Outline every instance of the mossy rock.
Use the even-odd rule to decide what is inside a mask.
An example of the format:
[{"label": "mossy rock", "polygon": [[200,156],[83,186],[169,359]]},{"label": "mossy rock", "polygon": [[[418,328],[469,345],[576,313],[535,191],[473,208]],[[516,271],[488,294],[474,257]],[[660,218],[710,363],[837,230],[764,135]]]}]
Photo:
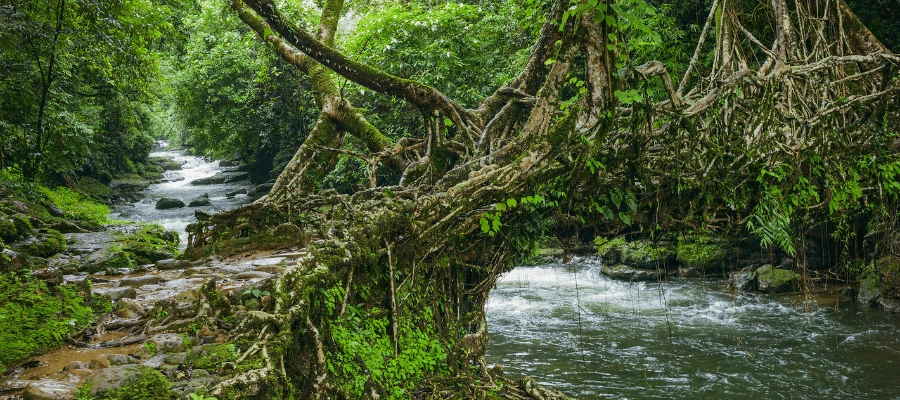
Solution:
[{"label": "mossy rock", "polygon": [[17,228],[15,222],[10,218],[0,218],[0,240],[11,242],[17,240],[19,237]]},{"label": "mossy rock", "polygon": [[647,269],[640,269],[621,264],[618,264],[610,266],[604,265],[601,269],[601,273],[614,279],[628,281],[658,281],[662,275],[662,271],[656,272],[658,271]]},{"label": "mossy rock", "polygon": [[770,265],[765,265],[757,270],[756,274],[759,290],[765,292],[785,292],[794,290],[799,288],[800,280],[800,275],[792,271],[776,268]]},{"label": "mossy rock", "polygon": [[66,247],[66,241],[64,236],[58,231],[50,228],[47,233],[43,234],[17,246],[17,250],[23,253],[31,256],[47,258],[65,251]]},{"label": "mossy rock", "polygon": [[710,237],[706,236],[697,236],[690,238],[679,238],[676,248],[676,258],[679,263],[688,268],[692,268],[706,272],[719,272],[724,271],[726,266],[728,253],[725,245]]},{"label": "mossy rock", "polygon": [[20,214],[14,214],[11,218],[14,225],[16,229],[16,239],[24,239],[30,237],[34,234],[33,227],[31,220],[27,216]]},{"label": "mossy rock", "polygon": [[83,177],[78,180],[77,188],[94,198],[103,199],[108,198],[112,194],[112,190],[98,180],[88,177]]},{"label": "mossy rock", "polygon": [[659,241],[639,240],[628,242],[621,237],[610,240],[598,237],[594,242],[599,255],[609,264],[615,263],[624,264],[634,268],[657,270],[661,269],[666,270],[669,265],[675,262],[676,255],[674,246],[666,241]]},{"label": "mossy rock", "polygon": [[218,369],[226,362],[232,362],[238,358],[234,344],[225,343],[223,344],[208,344],[193,347],[187,355],[187,362],[191,363],[196,369],[214,370]]}]

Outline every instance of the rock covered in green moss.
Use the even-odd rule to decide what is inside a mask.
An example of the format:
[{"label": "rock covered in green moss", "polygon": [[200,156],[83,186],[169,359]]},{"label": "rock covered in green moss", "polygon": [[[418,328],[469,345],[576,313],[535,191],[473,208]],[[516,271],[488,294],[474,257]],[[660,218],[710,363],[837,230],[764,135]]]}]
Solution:
[{"label": "rock covered in green moss", "polygon": [[59,231],[52,229],[48,229],[45,233],[15,245],[16,250],[27,255],[38,257],[47,258],[65,251],[66,247],[66,239]]},{"label": "rock covered in green moss", "polygon": [[678,262],[685,271],[691,271],[695,274],[701,276],[713,273],[720,273],[726,270],[728,252],[725,244],[709,236],[700,235],[696,236],[679,238],[676,248]]},{"label": "rock covered in green moss", "polygon": [[800,275],[792,271],[776,268],[770,265],[765,265],[756,271],[758,286],[758,290],[766,292],[787,292],[799,287],[800,281]]},{"label": "rock covered in green moss", "polygon": [[665,270],[674,263],[676,256],[675,247],[668,241],[637,240],[629,242],[620,237],[609,240],[598,236],[594,241],[598,253],[607,264],[623,264],[635,268],[655,270],[660,269]]}]

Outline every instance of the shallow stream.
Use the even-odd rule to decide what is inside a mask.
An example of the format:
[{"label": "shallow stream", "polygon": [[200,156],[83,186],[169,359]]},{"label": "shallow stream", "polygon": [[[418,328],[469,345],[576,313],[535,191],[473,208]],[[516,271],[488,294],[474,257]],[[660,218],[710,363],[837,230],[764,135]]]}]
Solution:
[{"label": "shallow stream", "polygon": [[488,364],[501,363],[508,377],[517,379],[527,375],[579,398],[665,399],[680,398],[775,399],[900,398],[900,317],[851,303],[850,299],[833,296],[814,297],[782,295],[732,294],[720,284],[693,280],[653,283],[613,281],[599,273],[600,261],[587,257],[565,265],[520,266],[501,278],[486,304],[490,338],[487,354]]}]

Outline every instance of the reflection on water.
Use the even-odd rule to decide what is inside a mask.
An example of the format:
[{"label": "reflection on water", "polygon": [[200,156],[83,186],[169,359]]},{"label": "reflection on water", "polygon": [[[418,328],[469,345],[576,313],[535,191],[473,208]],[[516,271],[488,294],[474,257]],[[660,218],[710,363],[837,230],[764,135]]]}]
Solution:
[{"label": "reflection on water", "polygon": [[847,299],[840,299],[838,309],[833,298],[821,303],[798,296],[733,295],[720,285],[697,281],[675,281],[667,283],[632,283],[612,280],[600,274],[598,260],[582,259],[569,264],[517,268],[500,279],[487,304],[490,333],[487,362],[501,364],[512,379],[527,375],[580,398],[759,398],[811,399],[832,398],[900,398],[900,317],[855,305]]}]

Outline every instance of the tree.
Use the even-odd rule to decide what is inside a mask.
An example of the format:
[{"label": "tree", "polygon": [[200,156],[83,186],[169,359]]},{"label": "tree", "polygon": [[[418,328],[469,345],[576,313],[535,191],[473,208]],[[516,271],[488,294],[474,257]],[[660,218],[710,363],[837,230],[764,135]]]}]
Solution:
[{"label": "tree", "polygon": [[[621,232],[664,225],[701,225],[704,229],[750,229],[769,242],[793,251],[794,244],[783,236],[796,213],[821,211],[822,193],[842,193],[834,168],[856,165],[855,154],[879,154],[898,119],[896,56],[885,50],[842,1],[799,4],[752,2],[758,14],[745,17],[742,2],[714,1],[686,70],[674,76],[664,63],[648,59],[662,40],[644,21],[658,12],[644,1],[554,2],[521,70],[471,109],[433,87],[371,67],[333,46],[342,0],[325,1],[316,35],[293,22],[270,0],[231,0],[233,10],[285,60],[310,77],[321,113],[317,123],[267,198],[231,212],[205,217],[189,228],[189,256],[217,249],[234,252],[252,246],[296,245],[309,232],[308,255],[273,283],[271,309],[248,316],[237,328],[236,339],[254,342],[241,356],[260,366],[220,383],[213,392],[222,394],[239,387],[258,396],[292,394],[302,397],[398,396],[428,374],[469,373],[471,365],[489,381],[482,355],[487,334],[483,306],[498,276],[542,233],[599,220],[609,230]],[[386,137],[341,94],[340,77],[368,91],[404,101],[420,114],[423,130],[395,141]],[[348,194],[316,191],[317,183],[334,164],[336,154],[347,154],[398,170],[395,182],[371,181],[371,187]],[[365,152],[341,148],[347,134],[366,144]],[[861,194],[829,205],[836,212],[860,200]],[[436,337],[444,353],[422,350],[433,346],[424,337]],[[883,201],[896,201],[898,190],[884,187]],[[817,153],[824,170],[808,164]],[[897,163],[896,155],[887,154],[887,166]]]},{"label": "tree", "polygon": [[[68,0],[10,1],[0,5],[0,64],[6,72],[0,80],[0,127],[3,133],[0,143],[3,167],[18,166],[31,180],[59,172],[72,172],[85,168],[87,163],[108,160],[109,164],[93,166],[102,169],[121,169],[129,161],[126,155],[113,156],[123,147],[135,148],[135,138],[140,137],[145,124],[140,105],[146,103],[148,81],[157,71],[152,45],[166,28],[159,8],[148,1],[83,2]],[[143,153],[150,149],[147,140],[138,140],[144,148]],[[114,141],[114,149],[103,148]]]}]

